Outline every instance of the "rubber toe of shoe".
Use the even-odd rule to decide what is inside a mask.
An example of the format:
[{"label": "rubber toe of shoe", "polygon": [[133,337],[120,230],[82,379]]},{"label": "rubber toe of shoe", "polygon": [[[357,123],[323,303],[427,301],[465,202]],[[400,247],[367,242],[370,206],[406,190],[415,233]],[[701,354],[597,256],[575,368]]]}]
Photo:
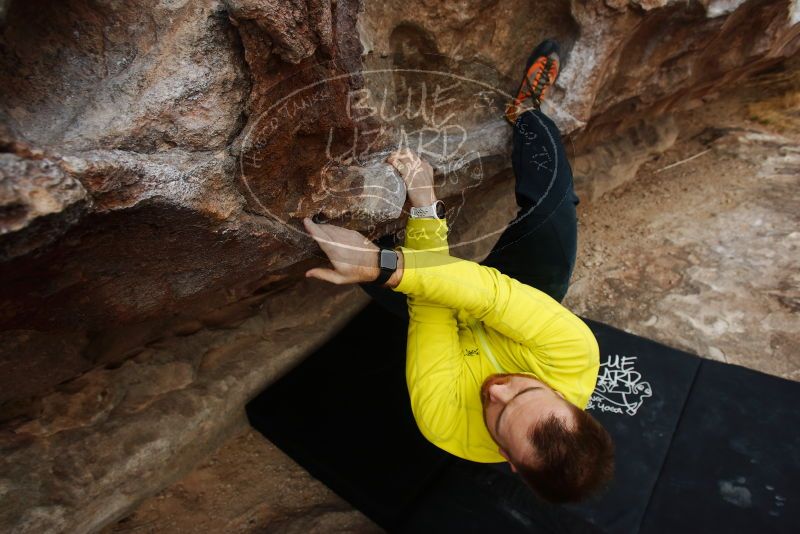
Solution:
[{"label": "rubber toe of shoe", "polygon": [[560,57],[560,44],[554,39],[548,38],[537,45],[529,57],[526,66],[526,73],[538,57],[544,56],[548,56],[554,53],[558,54]]}]

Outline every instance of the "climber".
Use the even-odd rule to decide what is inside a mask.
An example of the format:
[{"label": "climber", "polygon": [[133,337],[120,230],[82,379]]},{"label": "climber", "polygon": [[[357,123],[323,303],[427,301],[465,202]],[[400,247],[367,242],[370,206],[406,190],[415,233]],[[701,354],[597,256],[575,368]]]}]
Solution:
[{"label": "climber", "polygon": [[613,468],[613,446],[609,434],[584,410],[595,385],[599,367],[599,349],[593,334],[581,320],[561,305],[575,261],[577,236],[576,198],[570,168],[556,125],[538,108],[559,74],[559,46],[548,39],[535,48],[529,59],[516,98],[508,104],[504,115],[513,127],[512,164],[516,179],[515,195],[519,210],[481,264],[450,255],[444,206],[435,194],[432,167],[407,149],[392,153],[386,160],[403,176],[411,208],[403,245],[393,247],[386,241],[375,244],[358,232],[304,218],[304,226],[328,256],[333,268],[311,268],[305,275],[337,284],[357,283],[386,307],[409,320],[405,374],[414,416],[421,433],[433,444],[463,459],[486,463],[507,461],[539,497],[552,502],[572,502],[584,499],[609,482]]}]

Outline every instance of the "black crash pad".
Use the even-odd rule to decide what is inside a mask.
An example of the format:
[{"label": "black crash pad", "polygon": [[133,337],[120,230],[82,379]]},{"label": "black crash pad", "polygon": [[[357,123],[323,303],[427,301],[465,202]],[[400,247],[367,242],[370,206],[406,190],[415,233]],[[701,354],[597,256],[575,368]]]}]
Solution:
[{"label": "black crash pad", "polygon": [[800,413],[794,403],[800,400],[800,384],[737,366],[703,360],[696,378],[646,514],[642,530],[649,533],[672,532],[750,532],[755,533],[800,532]]},{"label": "black crash pad", "polygon": [[252,425],[315,476],[389,532],[704,532],[729,531],[787,532],[800,523],[796,505],[800,496],[800,417],[791,403],[800,393],[800,384],[706,360],[592,321],[586,321],[599,340],[603,365],[590,409],[614,437],[617,449],[617,467],[613,484],[602,496],[578,505],[554,506],[538,501],[505,464],[476,464],[458,459],[429,444],[419,433],[411,414],[404,376],[406,324],[373,302],[332,340],[253,400],[246,408]]}]

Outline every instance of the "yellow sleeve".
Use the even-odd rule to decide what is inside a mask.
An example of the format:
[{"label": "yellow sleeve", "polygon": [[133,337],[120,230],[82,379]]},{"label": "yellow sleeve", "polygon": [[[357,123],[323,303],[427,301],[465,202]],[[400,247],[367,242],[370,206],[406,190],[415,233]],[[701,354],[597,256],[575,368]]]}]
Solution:
[{"label": "yellow sleeve", "polygon": [[[463,416],[460,412],[460,394],[457,385],[463,362],[461,351],[455,310],[439,304],[429,302],[418,296],[408,295],[409,320],[407,345],[406,375],[413,414],[421,431],[426,438],[435,443],[447,440],[457,429]],[[449,258],[448,229],[446,220],[408,218],[403,248],[429,251]]]},{"label": "yellow sleeve", "polygon": [[461,351],[455,310],[439,306],[413,302],[414,297],[409,297],[409,318],[406,365],[406,377],[412,409],[419,428],[426,438],[435,443],[446,441],[456,432],[463,416],[459,383],[463,362]]},{"label": "yellow sleeve", "polygon": [[492,267],[484,266],[472,261],[430,251],[399,247],[404,257],[404,268],[402,280],[393,290],[404,293],[412,300],[418,300],[456,310],[463,310],[510,339],[536,350],[547,348],[549,353],[572,354],[585,354],[592,349],[591,345],[594,341],[588,328],[580,319],[547,294],[506,275]]}]

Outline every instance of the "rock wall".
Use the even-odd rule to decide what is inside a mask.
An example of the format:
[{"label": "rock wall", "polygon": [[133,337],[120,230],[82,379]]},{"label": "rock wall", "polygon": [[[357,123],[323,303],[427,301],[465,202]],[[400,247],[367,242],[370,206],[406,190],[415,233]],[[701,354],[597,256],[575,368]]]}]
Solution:
[{"label": "rock wall", "polygon": [[364,303],[359,294],[300,282],[303,270],[320,261],[314,243],[301,232],[301,217],[318,215],[376,236],[402,228],[403,190],[382,157],[403,139],[423,140],[440,178],[439,190],[453,209],[472,201],[469,214],[452,212],[455,234],[468,244],[458,253],[476,258],[492,244],[492,232],[478,236],[470,225],[489,212],[500,226],[507,212],[509,129],[499,116],[504,99],[515,89],[529,49],[540,39],[552,35],[562,41],[564,69],[546,107],[568,137],[579,189],[586,198],[604,192],[634,173],[644,156],[675,141],[668,112],[697,105],[755,72],[778,68],[800,48],[800,6],[787,0],[622,1],[475,1],[239,0],[27,0],[0,1],[0,381],[0,529],[18,531],[95,530],[182,473],[241,421],[241,406]]}]

